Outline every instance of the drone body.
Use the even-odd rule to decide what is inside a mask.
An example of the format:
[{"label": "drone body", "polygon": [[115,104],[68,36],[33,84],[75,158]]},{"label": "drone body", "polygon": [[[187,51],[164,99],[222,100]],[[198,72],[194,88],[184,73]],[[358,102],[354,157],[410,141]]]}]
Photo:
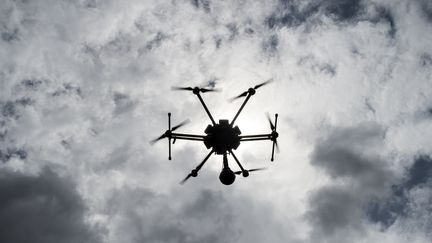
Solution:
[{"label": "drone body", "polygon": [[[271,133],[254,135],[242,135],[239,127],[233,124],[251,96],[255,94],[256,89],[272,81],[270,80],[249,89],[233,99],[247,96],[242,105],[230,123],[229,120],[221,119],[216,123],[204,102],[200,94],[217,90],[212,89],[185,87],[178,87],[173,89],[178,90],[188,90],[193,92],[199,99],[210,119],[212,123],[208,125],[204,132],[207,135],[201,135],[178,133],[173,132],[188,122],[184,122],[171,128],[171,113],[168,113],[168,130],[162,135],[150,142],[152,144],[164,138],[168,138],[169,148],[169,155],[168,159],[171,160],[171,139],[173,144],[177,139],[184,140],[202,141],[210,152],[200,164],[188,174],[186,178],[180,183],[182,184],[191,177],[196,177],[199,171],[213,153],[223,156],[223,167],[219,177],[220,181],[226,185],[230,185],[235,181],[236,175],[242,174],[245,177],[249,176],[249,172],[260,170],[264,168],[245,170],[235,155],[233,151],[237,149],[242,141],[248,141],[269,140],[273,141],[271,162],[274,160],[274,153],[275,147],[278,148],[276,139],[279,135],[276,131],[278,114],[275,114],[275,124],[268,118],[270,125]],[[234,172],[230,169],[227,156],[228,154],[232,155],[237,164],[241,170]]]}]

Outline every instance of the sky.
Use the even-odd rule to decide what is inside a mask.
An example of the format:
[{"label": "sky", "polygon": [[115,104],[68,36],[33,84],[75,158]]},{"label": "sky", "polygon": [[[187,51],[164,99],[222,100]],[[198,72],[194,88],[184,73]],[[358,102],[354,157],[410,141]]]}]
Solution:
[{"label": "sky", "polygon": [[[297,243],[320,242],[429,242],[432,236],[432,42],[432,2],[427,0],[326,0],[232,1],[188,0],[154,1],[74,0],[3,0],[0,4],[0,174],[0,242],[131,242],[288,242]],[[227,186],[221,184],[218,178],[222,165],[222,156],[212,156],[196,178],[192,178],[183,185],[178,184],[209,152],[201,142],[177,141],[173,146],[173,160],[168,161],[167,141],[161,141],[152,146],[148,142],[167,130],[167,113],[171,111],[173,125],[191,119],[179,132],[202,134],[210,122],[197,98],[192,93],[171,91],[172,86],[213,87],[222,91],[202,95],[216,120],[232,119],[242,100],[229,103],[229,99],[268,79],[275,81],[258,89],[236,122],[243,134],[265,133],[270,131],[265,113],[279,114],[278,126],[280,153],[270,162],[271,142],[244,142],[235,152],[246,169],[268,167],[266,171],[254,172],[247,178],[238,176],[234,184]],[[231,168],[238,170],[231,157]]]}]

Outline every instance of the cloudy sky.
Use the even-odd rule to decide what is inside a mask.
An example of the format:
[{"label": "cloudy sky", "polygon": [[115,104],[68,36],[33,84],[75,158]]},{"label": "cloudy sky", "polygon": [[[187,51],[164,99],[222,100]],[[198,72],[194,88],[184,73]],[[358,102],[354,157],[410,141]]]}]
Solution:
[{"label": "cloudy sky", "polygon": [[[428,0],[349,0],[221,1],[199,0],[144,1],[84,0],[2,0],[0,7],[0,242],[240,242],[428,242],[432,236],[432,2]],[[279,113],[279,142],[281,149],[274,163],[270,162],[271,142],[242,143],[236,153],[246,168],[269,167],[265,171],[253,173],[247,178],[239,177],[232,186],[224,186],[218,180],[221,164],[221,156],[212,156],[197,178],[193,178],[182,186],[178,183],[209,153],[201,142],[179,141],[173,146],[173,161],[167,161],[167,141],[162,141],[150,147],[149,141],[167,130],[167,112],[172,112],[173,125],[189,118],[192,122],[178,131],[202,134],[209,121],[197,98],[190,93],[170,91],[172,86],[214,86],[223,92],[202,95],[216,119],[232,119],[242,101],[228,103],[228,99],[271,77],[274,83],[260,88],[239,118],[237,123],[244,134],[269,132],[264,112]]]}]

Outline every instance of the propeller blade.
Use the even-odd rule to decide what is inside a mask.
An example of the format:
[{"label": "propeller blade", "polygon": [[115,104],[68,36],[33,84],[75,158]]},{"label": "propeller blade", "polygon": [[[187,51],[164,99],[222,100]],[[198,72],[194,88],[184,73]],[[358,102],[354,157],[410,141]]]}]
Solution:
[{"label": "propeller blade", "polygon": [[[258,168],[247,170],[246,171],[250,172],[264,170],[268,169],[265,167],[261,167],[263,168]],[[233,173],[239,175],[242,174],[242,171],[237,171]]]},{"label": "propeller blade", "polygon": [[257,89],[263,86],[272,82],[273,82],[273,79],[270,79],[266,81],[255,86],[254,89]]},{"label": "propeller blade", "polygon": [[246,91],[241,94],[237,96],[230,99],[230,103],[231,102],[239,98],[244,97],[248,95],[248,91]]},{"label": "propeller blade", "polygon": [[266,112],[266,114],[268,121],[270,125],[271,130],[274,131],[275,130],[275,126],[272,121],[268,112]]},{"label": "propeller blade", "polygon": [[191,121],[188,119],[184,121],[176,126],[172,127],[171,131],[174,131],[179,128],[189,123]]},{"label": "propeller blade", "polygon": [[179,183],[183,185],[192,175],[193,174],[189,174]]},{"label": "propeller blade", "polygon": [[191,91],[194,89],[191,87],[179,87],[176,86],[172,87],[172,90],[177,90],[175,91],[184,90]]},{"label": "propeller blade", "polygon": [[166,135],[164,134],[159,137],[150,141],[149,143],[152,145],[153,145],[158,141],[166,137]]},{"label": "propeller blade", "polygon": [[276,149],[276,152],[279,153],[280,153],[280,151],[276,138],[274,141]]},{"label": "propeller blade", "polygon": [[200,92],[204,93],[209,92],[220,92],[220,89],[214,89],[200,88]]}]

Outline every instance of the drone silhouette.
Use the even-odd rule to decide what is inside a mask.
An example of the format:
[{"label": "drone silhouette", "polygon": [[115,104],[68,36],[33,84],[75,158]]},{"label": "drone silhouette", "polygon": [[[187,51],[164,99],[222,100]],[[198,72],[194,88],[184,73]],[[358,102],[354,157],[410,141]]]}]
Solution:
[{"label": "drone silhouette", "polygon": [[[272,146],[271,161],[274,161],[274,153],[275,149],[279,151],[277,140],[278,134],[276,130],[278,114],[275,114],[275,120],[273,124],[267,112],[267,118],[270,125],[271,132],[267,134],[246,135],[242,135],[238,126],[233,126],[236,120],[251,97],[255,94],[257,89],[273,81],[270,79],[251,88],[230,100],[233,101],[242,97],[246,97],[236,114],[230,123],[227,119],[221,119],[216,123],[202,98],[200,93],[214,92],[219,90],[212,88],[213,89],[194,87],[173,87],[172,90],[183,91],[192,91],[198,98],[205,110],[212,123],[208,125],[204,132],[207,135],[201,135],[178,133],[173,132],[189,122],[189,119],[171,128],[171,113],[168,113],[168,130],[163,134],[149,143],[153,144],[162,139],[168,138],[169,155],[167,159],[171,160],[171,139],[173,145],[177,140],[183,140],[202,141],[208,149],[212,149],[201,163],[186,176],[179,184],[185,183],[191,177],[197,177],[200,170],[212,154],[223,155],[223,166],[219,176],[220,181],[225,185],[230,185],[235,181],[236,175],[242,174],[244,178],[249,176],[249,172],[258,171],[266,168],[260,168],[245,170],[233,151],[237,149],[241,142],[247,141],[270,140],[273,142]],[[241,170],[235,172],[230,169],[227,156],[229,154],[232,156]]]}]

